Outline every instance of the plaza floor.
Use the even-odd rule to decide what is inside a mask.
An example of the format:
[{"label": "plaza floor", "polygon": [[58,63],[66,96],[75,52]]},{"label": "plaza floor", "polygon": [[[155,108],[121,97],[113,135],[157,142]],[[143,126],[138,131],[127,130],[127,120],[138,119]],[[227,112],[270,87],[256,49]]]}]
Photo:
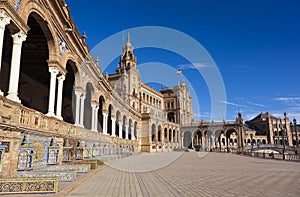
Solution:
[{"label": "plaza floor", "polygon": [[194,152],[186,153],[175,152],[171,153],[155,154],[142,154],[120,160],[110,162],[107,167],[96,173],[66,195],[72,197],[85,196],[83,197],[96,196],[181,196],[244,196],[300,196],[300,163],[283,161],[260,159],[225,153],[211,153],[205,154]]}]

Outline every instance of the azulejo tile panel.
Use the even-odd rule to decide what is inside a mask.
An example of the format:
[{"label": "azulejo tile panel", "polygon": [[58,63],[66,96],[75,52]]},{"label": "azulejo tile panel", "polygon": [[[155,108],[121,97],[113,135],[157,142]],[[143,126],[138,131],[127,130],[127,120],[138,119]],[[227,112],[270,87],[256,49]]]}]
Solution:
[{"label": "azulejo tile panel", "polygon": [[57,193],[58,191],[58,179],[56,178],[37,178],[23,179],[18,178],[14,179],[0,179],[0,194],[19,193]]},{"label": "azulejo tile panel", "polygon": [[58,165],[48,166],[45,168],[40,169],[36,170],[33,171],[76,171],[78,173],[88,173],[90,170],[90,164],[76,164],[74,165]]},{"label": "azulejo tile panel", "polygon": [[20,178],[57,178],[59,182],[76,182],[76,175],[77,175],[76,171],[70,171],[62,172],[56,171],[50,172],[45,171],[41,171],[39,172],[18,172],[17,177]]}]

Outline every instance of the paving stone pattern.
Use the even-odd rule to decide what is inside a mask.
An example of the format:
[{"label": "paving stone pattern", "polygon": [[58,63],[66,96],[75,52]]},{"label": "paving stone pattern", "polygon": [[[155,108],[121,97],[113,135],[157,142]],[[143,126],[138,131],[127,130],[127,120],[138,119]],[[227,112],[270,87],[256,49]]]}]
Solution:
[{"label": "paving stone pattern", "polygon": [[[167,158],[174,157],[178,158],[172,162],[167,161],[168,165],[156,170],[135,172],[135,164],[140,165],[144,162],[140,159],[146,155],[132,157],[116,161],[115,166],[112,162],[108,167],[100,171],[69,193],[68,196],[72,197],[85,196],[83,197],[96,196],[170,196],[223,196],[300,196],[300,163],[284,161],[261,159],[225,153],[209,153],[203,156],[196,152],[179,154],[165,153]],[[162,161],[162,155],[155,156],[148,154],[152,158],[146,160],[149,167],[151,163],[157,168],[155,164]],[[120,170],[123,165],[125,170]],[[139,167],[136,169],[144,169]],[[113,167],[118,166],[118,168]]]}]

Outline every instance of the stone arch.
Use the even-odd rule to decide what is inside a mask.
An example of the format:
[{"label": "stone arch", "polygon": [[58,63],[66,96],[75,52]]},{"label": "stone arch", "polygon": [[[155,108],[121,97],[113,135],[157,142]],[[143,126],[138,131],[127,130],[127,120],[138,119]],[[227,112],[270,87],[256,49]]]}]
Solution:
[{"label": "stone arch", "polygon": [[229,149],[233,149],[237,148],[237,144],[232,136],[232,134],[236,133],[234,134],[236,134],[236,138],[238,138],[238,134],[239,136],[237,129],[236,129],[232,127],[225,129],[226,143],[227,147],[226,148],[228,153],[231,150]]},{"label": "stone arch", "polygon": [[112,125],[113,123],[112,118],[114,115],[115,114],[113,105],[111,104],[108,105],[108,110],[107,125],[107,134],[112,135]]},{"label": "stone arch", "polygon": [[[50,79],[49,66],[47,62],[50,57],[50,50],[54,50],[52,44],[53,46],[53,37],[49,29],[43,20],[41,15],[36,12],[31,12],[28,14],[27,23],[28,27],[30,27],[30,31],[28,31],[26,41],[23,42],[20,66],[20,72],[18,84],[19,84],[19,97],[21,100],[22,104],[28,107],[44,113],[50,112],[49,105],[49,97]],[[48,115],[54,116],[54,107]],[[55,106],[55,100],[51,99],[53,100]]]},{"label": "stone arch", "polygon": [[169,138],[168,140],[168,130],[165,126],[164,131],[164,142],[168,142]]},{"label": "stone arch", "polygon": [[39,15],[40,19],[38,22],[45,33],[48,43],[49,56],[49,60],[54,60],[58,61],[57,56],[58,58],[59,50],[59,45],[58,40],[56,36],[55,29],[52,25],[49,11],[35,1],[30,1],[26,2],[26,0],[23,0],[20,5],[19,12],[18,12],[21,17],[24,21],[27,21],[30,15],[34,13],[34,15]]},{"label": "stone arch", "polygon": [[125,139],[126,137],[126,125],[127,119],[126,115],[123,115],[123,119],[122,130],[122,138]]},{"label": "stone arch", "polygon": [[86,76],[83,81],[83,82],[82,86],[84,91],[86,92],[87,83],[88,84],[92,85],[90,87],[92,91],[91,93],[91,97],[92,101],[96,101],[98,99],[96,95],[96,91],[95,90],[97,89],[94,84],[92,80],[87,76]]},{"label": "stone arch", "polygon": [[191,139],[192,135],[192,132],[190,131],[184,131],[183,134],[183,142],[182,147],[185,148],[192,148],[192,137]]},{"label": "stone arch", "polygon": [[156,141],[156,125],[153,123],[151,126],[151,139],[152,145],[154,143],[155,145]]},{"label": "stone arch", "polygon": [[173,141],[172,134],[173,130],[172,132],[172,128],[169,128],[168,134],[169,142],[172,142]]},{"label": "stone arch", "polygon": [[93,100],[92,96],[93,88],[92,84],[88,82],[87,84],[86,82],[85,90],[86,94],[85,92],[84,107],[84,118],[83,125],[84,123],[84,128],[89,129],[93,128],[92,127],[92,108],[91,104]]},{"label": "stone arch", "polygon": [[200,129],[198,129],[194,131],[192,135],[193,137],[193,143],[195,147],[197,146],[201,146],[202,144],[202,133]]},{"label": "stone arch", "polygon": [[116,124],[115,128],[115,132],[116,136],[120,136],[119,130],[120,128],[121,114],[119,110],[117,110],[116,113],[115,117],[116,119],[115,124]]},{"label": "stone arch", "polygon": [[157,131],[158,139],[159,144],[162,140],[161,136],[162,138],[162,132],[161,125],[158,125],[158,133]]},{"label": "stone arch", "polygon": [[75,123],[74,118],[76,107],[80,107],[76,105],[75,87],[76,75],[78,75],[78,71],[75,65],[75,62],[71,61],[73,60],[68,60],[65,67],[66,67],[66,71],[65,79],[63,83],[62,105],[62,116],[63,120],[69,123],[73,124]]},{"label": "stone arch", "polygon": [[133,131],[133,121],[130,117],[129,119],[128,124],[128,138],[129,140],[133,139],[133,134],[134,136]]},{"label": "stone arch", "polygon": [[98,114],[98,123],[97,128],[99,132],[103,133],[103,111],[105,108],[105,98],[101,95],[98,100],[99,105]]}]

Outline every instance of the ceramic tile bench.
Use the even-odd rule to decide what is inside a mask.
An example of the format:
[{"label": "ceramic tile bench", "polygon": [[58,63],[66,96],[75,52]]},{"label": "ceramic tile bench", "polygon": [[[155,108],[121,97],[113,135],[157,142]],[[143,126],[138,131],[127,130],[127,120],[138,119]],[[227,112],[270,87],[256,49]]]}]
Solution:
[{"label": "ceramic tile bench", "polygon": [[18,172],[17,177],[20,178],[57,178],[59,182],[76,182],[76,177],[77,173],[74,169],[73,171],[26,171]]},{"label": "ceramic tile bench", "polygon": [[61,171],[59,172],[66,171],[74,171],[78,173],[88,173],[90,170],[90,164],[76,164],[72,165],[68,164],[62,164],[64,165],[59,165],[47,166],[47,167],[34,170],[32,170],[36,172],[39,171],[51,171],[49,172],[57,171]]},{"label": "ceramic tile bench", "polygon": [[9,178],[5,179],[0,179],[0,195],[3,194],[14,194],[23,193],[21,194],[30,193],[57,193],[58,191],[58,179],[56,178]]}]

